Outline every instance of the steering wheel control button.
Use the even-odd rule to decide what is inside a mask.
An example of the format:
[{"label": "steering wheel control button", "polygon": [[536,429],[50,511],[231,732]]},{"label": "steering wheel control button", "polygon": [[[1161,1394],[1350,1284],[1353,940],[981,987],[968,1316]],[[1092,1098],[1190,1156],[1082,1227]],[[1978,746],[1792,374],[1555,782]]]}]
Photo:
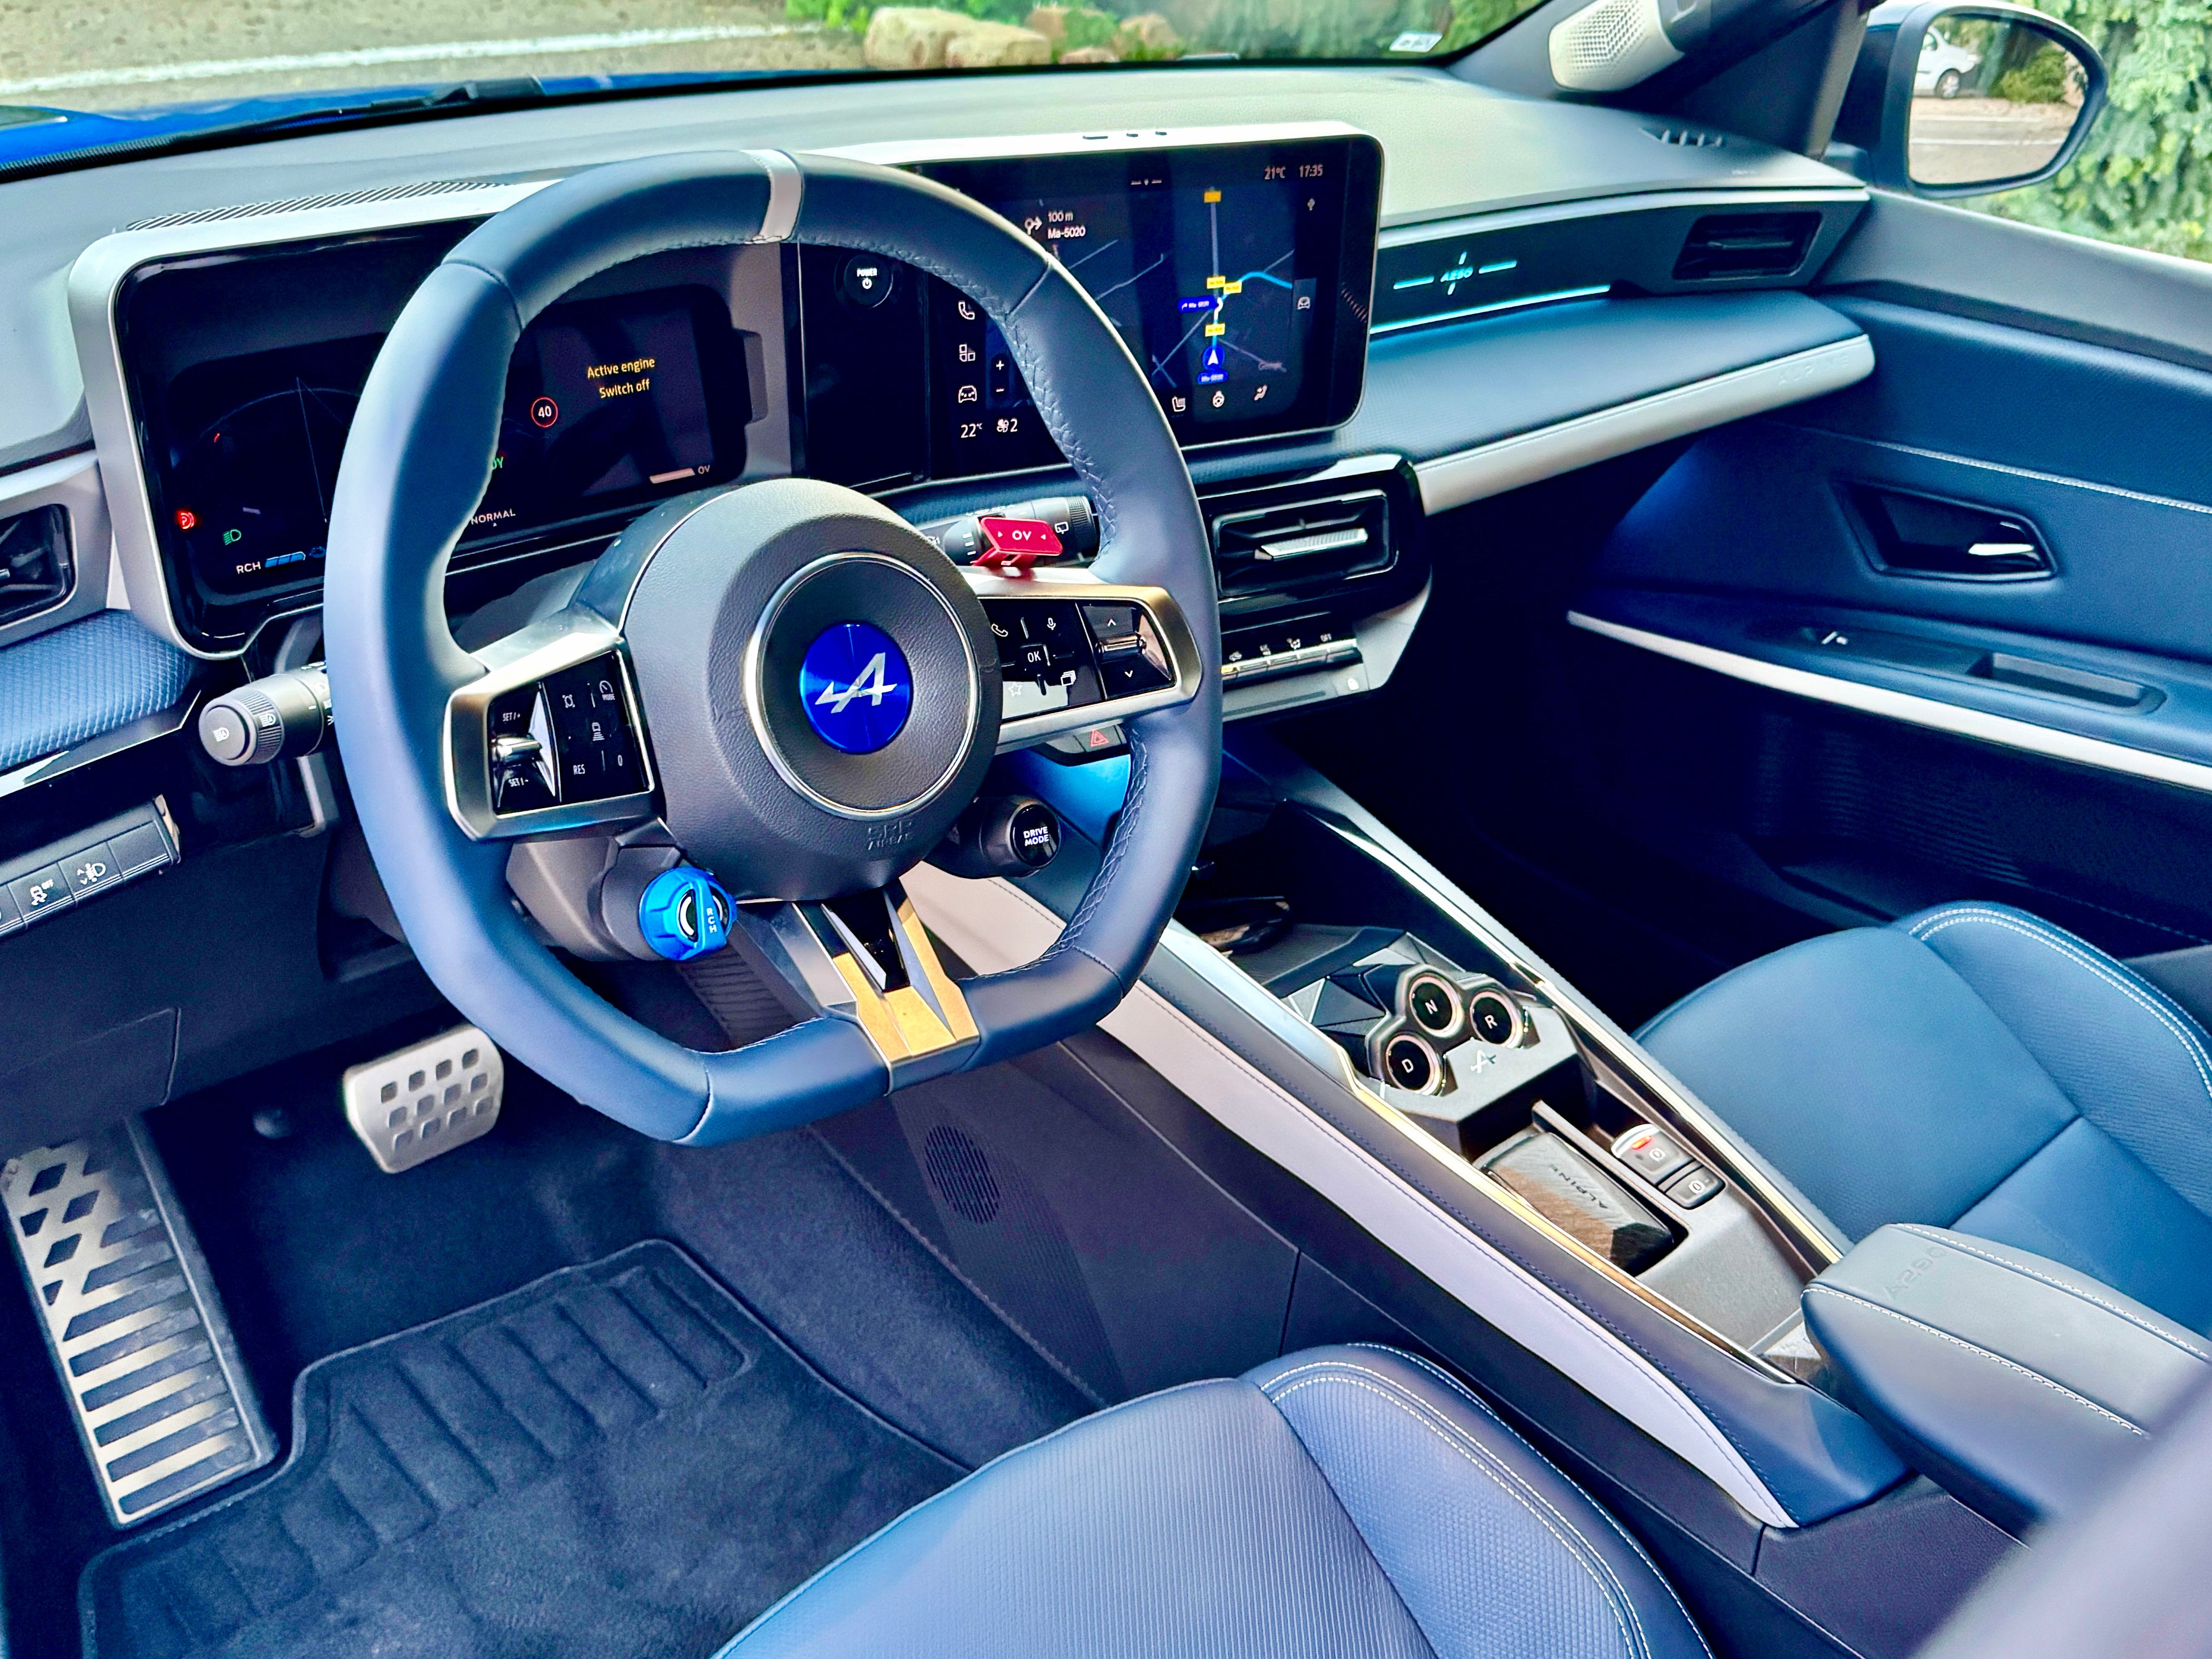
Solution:
[{"label": "steering wheel control button", "polygon": [[1473,1032],[1483,1041],[1496,1046],[1507,1046],[1517,1042],[1522,1031],[1519,1009],[1502,992],[1486,991],[1474,995],[1468,1004],[1468,1018]]},{"label": "steering wheel control button", "polygon": [[341,1079],[341,1097],[348,1122],[382,1171],[396,1175],[484,1135],[495,1125],[503,1097],[504,1070],[501,1051],[474,1025],[462,1025],[419,1043],[347,1069]]},{"label": "steering wheel control button", "polygon": [[1671,1200],[1682,1208],[1693,1208],[1706,1201],[1720,1191],[1723,1184],[1719,1176],[1705,1166],[1693,1163],[1690,1164],[1662,1189]]},{"label": "steering wheel control button", "polygon": [[984,798],[963,812],[929,857],[930,862],[955,874],[979,878],[999,876],[1021,879],[1048,866],[1060,851],[1063,833],[1059,817],[1048,805],[1031,795]]},{"label": "steering wheel control button", "polygon": [[1611,1149],[1615,1158],[1655,1186],[1662,1185],[1692,1162],[1688,1154],[1671,1137],[1654,1126],[1644,1124],[1631,1128],[1615,1139]]},{"label": "steering wheel control button", "polygon": [[638,925],[647,944],[659,957],[680,963],[721,949],[728,941],[731,916],[730,897],[708,872],[689,866],[680,866],[660,873],[647,886],[639,902]]},{"label": "steering wheel control button", "polygon": [[872,310],[884,304],[893,294],[896,280],[894,263],[875,255],[854,254],[844,262],[839,276],[839,293],[847,302],[860,310]]},{"label": "steering wheel control button", "polygon": [[809,722],[823,740],[848,755],[872,754],[888,746],[905,726],[913,704],[913,677],[904,653],[886,631],[864,622],[842,622],[823,631],[806,649],[799,670],[799,696]]},{"label": "steering wheel control button", "polygon": [[1424,1094],[1433,1091],[1439,1080],[1442,1072],[1437,1053],[1425,1039],[1410,1032],[1401,1032],[1385,1043],[1382,1055],[1383,1079],[1393,1086],[1411,1093]]},{"label": "steering wheel control button", "polygon": [[1419,973],[1408,977],[1404,994],[1407,1012],[1414,1023],[1431,1037],[1441,1039],[1452,1036],[1460,1024],[1462,1006],[1457,988],[1438,974]]},{"label": "steering wheel control button", "polygon": [[620,660],[611,653],[549,678],[544,683],[544,701],[554,741],[557,794],[562,803],[603,800],[640,793],[646,788],[638,749],[623,690]]}]

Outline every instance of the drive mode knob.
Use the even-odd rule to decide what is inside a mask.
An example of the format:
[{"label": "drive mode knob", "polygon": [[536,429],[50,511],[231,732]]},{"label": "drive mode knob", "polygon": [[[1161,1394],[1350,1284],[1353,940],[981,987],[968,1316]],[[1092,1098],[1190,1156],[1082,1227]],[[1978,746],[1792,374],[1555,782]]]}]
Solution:
[{"label": "drive mode knob", "polygon": [[719,950],[727,943],[732,901],[710,874],[694,866],[678,866],[658,874],[647,887],[639,902],[639,927],[647,944],[662,957],[680,962]]}]

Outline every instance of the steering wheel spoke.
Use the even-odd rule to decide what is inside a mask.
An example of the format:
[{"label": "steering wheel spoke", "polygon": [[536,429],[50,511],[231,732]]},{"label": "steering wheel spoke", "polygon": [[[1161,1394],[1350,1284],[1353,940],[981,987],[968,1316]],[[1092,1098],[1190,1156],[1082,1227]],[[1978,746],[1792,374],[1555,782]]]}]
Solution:
[{"label": "steering wheel spoke", "polygon": [[1123,720],[1185,703],[1199,694],[1203,679],[1202,659],[1182,609],[1165,587],[1101,581],[1087,570],[1042,568],[1013,574],[969,566],[963,573],[985,609],[999,646],[1003,709],[997,749],[1001,754],[1107,720]]},{"label": "steering wheel spoke", "polygon": [[447,810],[471,840],[504,840],[628,825],[650,820],[655,811],[656,775],[626,647],[618,629],[588,608],[573,605],[477,653],[483,673],[455,689],[447,698],[444,732]]},{"label": "steering wheel spoke", "polygon": [[813,1013],[854,1022],[882,1060],[895,1089],[964,1066],[981,1039],[978,1027],[961,989],[947,972],[902,887],[895,882],[884,889],[827,901],[777,902],[738,905],[733,925],[755,969],[777,974]]}]

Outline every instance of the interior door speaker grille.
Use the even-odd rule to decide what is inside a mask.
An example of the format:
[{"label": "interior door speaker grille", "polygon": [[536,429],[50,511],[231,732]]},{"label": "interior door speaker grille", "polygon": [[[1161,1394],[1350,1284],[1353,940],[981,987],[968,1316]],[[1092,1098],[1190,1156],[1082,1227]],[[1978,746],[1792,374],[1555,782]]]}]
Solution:
[{"label": "interior door speaker grille", "polygon": [[111,1522],[132,1526],[267,1464],[276,1449],[204,1263],[142,1123],[137,1119],[84,1139],[21,1154],[0,1169],[0,1197],[58,1373]]}]

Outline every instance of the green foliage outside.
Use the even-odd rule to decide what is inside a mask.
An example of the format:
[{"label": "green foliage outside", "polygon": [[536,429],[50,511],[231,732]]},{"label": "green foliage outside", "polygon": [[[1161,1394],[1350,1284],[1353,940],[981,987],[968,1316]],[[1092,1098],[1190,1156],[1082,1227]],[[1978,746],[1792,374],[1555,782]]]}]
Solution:
[{"label": "green foliage outside", "polygon": [[1498,30],[1542,0],[1451,0],[1451,22],[1438,51],[1449,51],[1468,46]]},{"label": "green foliage outside", "polygon": [[2030,223],[2200,259],[2212,259],[2212,4],[2204,0],[2039,0],[2039,9],[2076,27],[2099,49],[2111,75],[2109,103],[2082,154],[2048,184],[1987,199],[1986,210]]}]

